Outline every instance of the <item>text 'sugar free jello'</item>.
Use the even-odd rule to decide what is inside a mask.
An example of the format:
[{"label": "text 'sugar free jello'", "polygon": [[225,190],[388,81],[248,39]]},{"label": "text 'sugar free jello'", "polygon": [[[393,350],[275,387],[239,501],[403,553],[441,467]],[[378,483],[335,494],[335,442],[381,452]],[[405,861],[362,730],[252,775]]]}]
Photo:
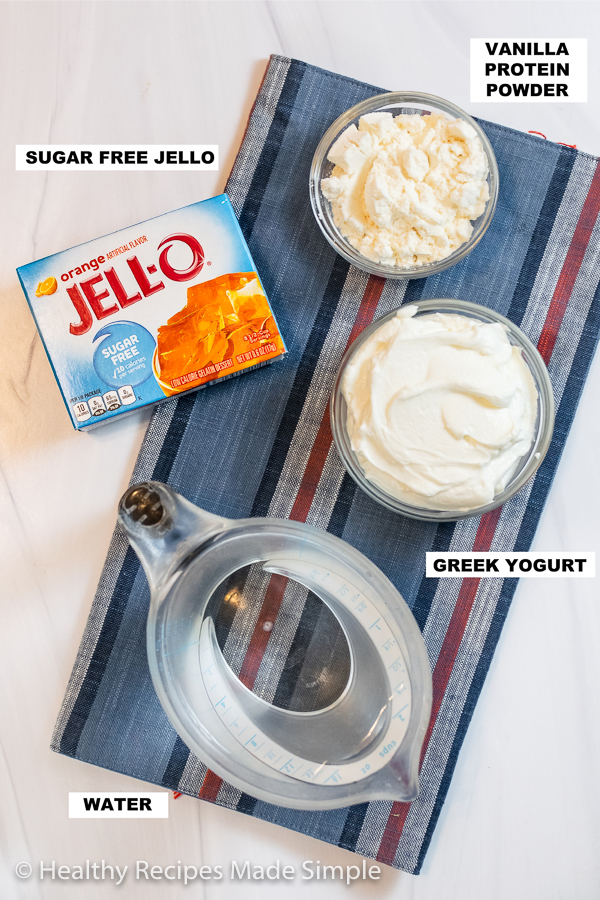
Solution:
[{"label": "text 'sugar free jello'", "polygon": [[220,195],[26,265],[17,271],[76,430],[85,429],[170,396],[187,392],[277,359],[287,351],[227,195]]}]

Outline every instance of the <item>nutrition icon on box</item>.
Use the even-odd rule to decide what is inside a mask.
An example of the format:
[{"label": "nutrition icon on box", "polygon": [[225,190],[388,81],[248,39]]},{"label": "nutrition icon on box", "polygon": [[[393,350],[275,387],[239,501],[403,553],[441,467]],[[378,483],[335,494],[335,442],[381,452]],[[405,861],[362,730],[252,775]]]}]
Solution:
[{"label": "nutrition icon on box", "polygon": [[287,350],[227,195],[220,195],[18,268],[19,276],[75,428],[84,429],[168,397],[193,390],[279,359]]},{"label": "nutrition icon on box", "polygon": [[119,408],[122,405],[119,401],[118,395],[116,391],[110,391],[103,395],[103,399],[106,405],[107,411],[113,411]]},{"label": "nutrition icon on box", "polygon": [[135,394],[131,385],[128,385],[120,388],[119,387],[118,394],[120,400],[123,405],[130,405],[135,402]]}]

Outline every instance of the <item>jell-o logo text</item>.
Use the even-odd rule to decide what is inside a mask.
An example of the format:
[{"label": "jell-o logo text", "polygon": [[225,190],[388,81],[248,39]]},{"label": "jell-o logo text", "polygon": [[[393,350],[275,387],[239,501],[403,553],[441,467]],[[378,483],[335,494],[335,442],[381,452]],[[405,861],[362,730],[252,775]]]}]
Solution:
[{"label": "jell-o logo text", "polygon": [[[79,321],[69,325],[70,333],[77,336],[85,334],[92,326],[94,318],[101,320],[165,288],[155,264],[145,267],[134,254],[125,260],[134,282],[127,272],[128,287],[124,285],[114,266],[99,272],[100,265],[107,263],[103,255],[61,276],[61,281],[67,281],[81,270],[93,270],[98,273],[65,289],[79,315]],[[183,233],[175,233],[163,239],[156,249],[160,251],[158,263],[162,275],[173,282],[184,282],[193,278],[201,271],[204,263],[204,254],[202,246],[193,236]],[[168,253],[175,242],[182,242],[192,250],[192,262],[186,269],[177,269],[169,264]]]}]

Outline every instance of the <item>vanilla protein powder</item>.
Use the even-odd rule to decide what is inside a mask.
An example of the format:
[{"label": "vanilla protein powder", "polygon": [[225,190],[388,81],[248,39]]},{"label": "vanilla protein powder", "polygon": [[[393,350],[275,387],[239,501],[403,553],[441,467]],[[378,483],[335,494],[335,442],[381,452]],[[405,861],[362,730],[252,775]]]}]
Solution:
[{"label": "vanilla protein powder", "polygon": [[490,324],[458,314],[438,313],[416,316],[416,305],[406,307],[367,338],[347,367],[340,386],[347,405],[347,428],[351,444],[366,477],[388,494],[410,505],[429,509],[467,511],[487,504],[506,487],[520,459],[529,451],[533,440],[537,409],[537,388],[519,349],[511,345],[504,327],[498,323]]},{"label": "vanilla protein powder", "polygon": [[335,165],[331,176],[320,181],[323,194],[331,203],[335,226],[360,254],[380,264],[398,267],[418,266],[446,258],[471,237],[473,228],[471,222],[483,213],[489,196],[487,158],[480,139],[472,126],[462,119],[449,119],[440,114],[394,116],[386,111],[363,115],[357,127],[353,124],[344,131],[329,150],[328,159]]}]

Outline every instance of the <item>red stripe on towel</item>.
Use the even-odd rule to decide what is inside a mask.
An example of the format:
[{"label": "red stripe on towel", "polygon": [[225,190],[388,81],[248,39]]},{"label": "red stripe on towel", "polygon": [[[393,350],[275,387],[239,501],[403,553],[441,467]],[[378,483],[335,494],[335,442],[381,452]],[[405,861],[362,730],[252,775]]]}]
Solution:
[{"label": "red stripe on towel", "polygon": [[[421,753],[422,762],[429,743],[468,621],[480,582],[479,578],[465,578],[462,583],[457,600],[432,677],[433,685],[432,712]],[[389,865],[393,864],[397,848],[411,803],[394,802],[382,838],[377,856],[377,860]],[[476,552],[486,552],[490,550],[500,516],[502,507],[498,508],[482,516],[472,548]]]},{"label": "red stripe on towel", "polygon": [[600,161],[597,166],[560,274],[537,346],[540,353],[546,364],[549,364],[563,318],[595,224],[600,210]]},{"label": "red stripe on towel", "polygon": [[[291,520],[305,522],[315,495],[332,442],[332,436],[330,424],[329,403],[326,408],[312,449],[307,464],[290,516]],[[351,345],[359,334],[372,322],[385,282],[384,280],[376,276],[370,276],[351,332],[347,342],[346,349]]]},{"label": "red stripe on towel", "polygon": [[206,774],[198,795],[200,799],[215,803],[222,783],[222,779],[210,770],[207,770]]}]

